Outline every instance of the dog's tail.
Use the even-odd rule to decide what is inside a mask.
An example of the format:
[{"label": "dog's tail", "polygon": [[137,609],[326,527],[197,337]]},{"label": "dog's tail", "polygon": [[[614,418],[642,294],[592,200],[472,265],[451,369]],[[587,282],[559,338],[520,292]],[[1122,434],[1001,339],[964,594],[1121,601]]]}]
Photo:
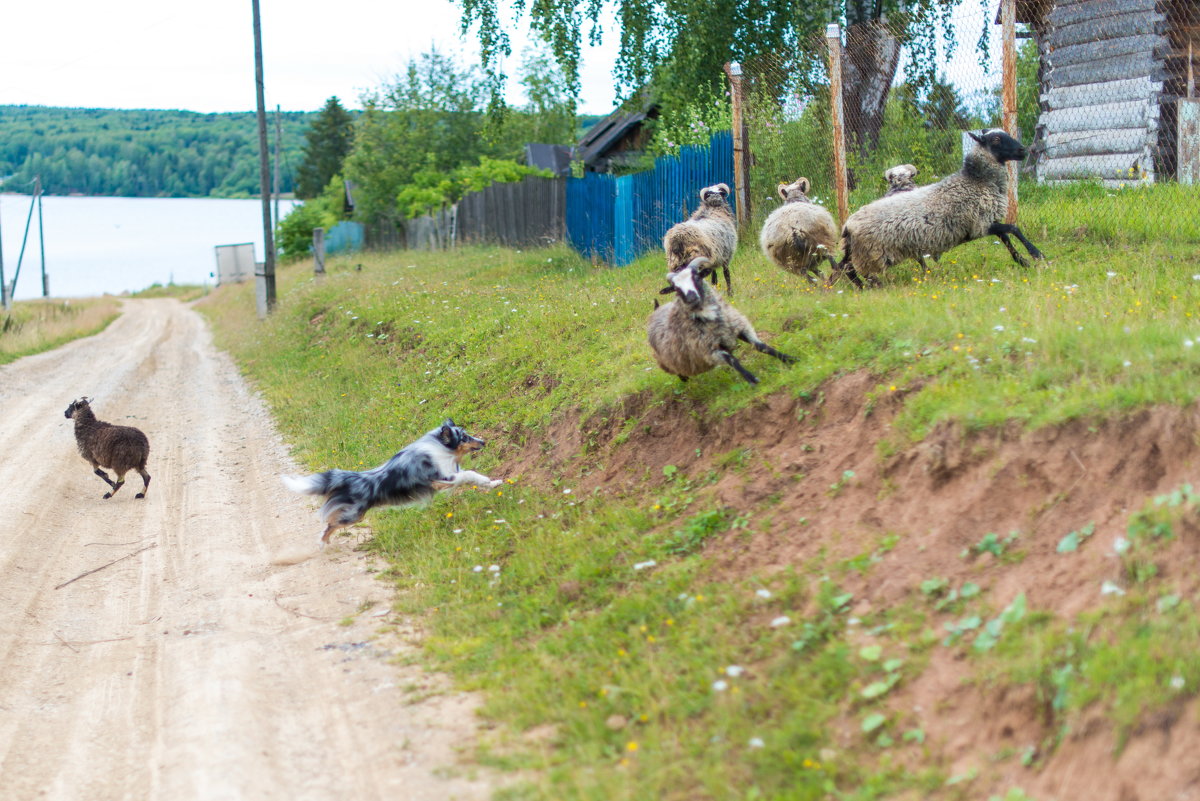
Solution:
[{"label": "dog's tail", "polygon": [[335,470],[330,470],[324,472],[303,476],[283,475],[281,478],[286,487],[292,491],[302,494],[325,496],[329,494],[340,482],[338,474],[347,471]]}]

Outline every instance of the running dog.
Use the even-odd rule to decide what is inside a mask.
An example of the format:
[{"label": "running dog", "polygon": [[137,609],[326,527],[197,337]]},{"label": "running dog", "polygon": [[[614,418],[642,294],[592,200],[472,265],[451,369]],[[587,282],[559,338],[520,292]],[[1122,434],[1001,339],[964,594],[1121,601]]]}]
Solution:
[{"label": "running dog", "polygon": [[401,450],[385,463],[372,469],[359,472],[336,469],[306,476],[282,476],[283,481],[288,488],[298,493],[323,496],[327,499],[318,514],[327,525],[320,538],[321,548],[325,547],[334,531],[360,521],[369,509],[376,506],[413,504],[429,500],[438,491],[466,484],[491,489],[503,483],[474,471],[461,469],[459,461],[466,454],[484,448],[485,441],[470,435],[448,418],[444,423]]}]

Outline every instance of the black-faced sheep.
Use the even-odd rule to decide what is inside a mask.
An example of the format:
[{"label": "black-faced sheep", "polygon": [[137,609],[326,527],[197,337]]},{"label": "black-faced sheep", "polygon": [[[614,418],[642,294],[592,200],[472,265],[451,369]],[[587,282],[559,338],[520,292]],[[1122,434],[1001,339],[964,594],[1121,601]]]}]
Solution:
[{"label": "black-faced sheep", "polygon": [[822,276],[817,264],[823,259],[827,259],[832,269],[837,267],[832,253],[837,241],[836,229],[831,214],[823,207],[812,202],[807,195],[810,185],[807,178],[802,177],[790,184],[779,184],[777,190],[784,203],[767,217],[760,234],[760,245],[764,254],[781,269],[807,278],[813,283]]},{"label": "black-faced sheep", "polygon": [[998,236],[1016,262],[1027,268],[1029,264],[1016,250],[1009,238],[1014,235],[1035,259],[1044,256],[1024,235],[1017,226],[1003,222],[1007,212],[1008,175],[1004,163],[1025,158],[1027,151],[1019,142],[1000,129],[989,129],[978,135],[970,134],[977,144],[965,157],[962,169],[938,182],[877,199],[850,215],[843,226],[842,237],[843,256],[837,271],[846,274],[857,286],[862,286],[861,276],[873,278],[892,266],[909,259],[934,258],[958,245],[989,235]]},{"label": "black-faced sheep", "polygon": [[668,285],[660,294],[675,293],[676,299],[654,310],[647,324],[648,341],[661,368],[684,381],[724,364],[730,366],[752,385],[759,380],[741,365],[732,352],[740,340],[789,364],[796,360],[761,341],[747,318],[732,306],[703,280],[713,271],[711,261],[701,256],[682,269],[667,274]]},{"label": "black-faced sheep", "polygon": [[668,268],[673,272],[682,269],[697,258],[702,257],[709,259],[712,265],[712,281],[715,286],[717,282],[716,268],[722,268],[727,292],[732,296],[729,266],[737,246],[738,238],[736,224],[732,210],[727,201],[730,190],[726,184],[720,183],[700,190],[701,205],[688,219],[671,227],[664,236],[663,245],[666,255]]},{"label": "black-faced sheep", "polygon": [[[85,397],[72,402],[65,411],[65,417],[74,420],[74,429],[78,450],[81,456],[92,465],[94,472],[112,488],[102,496],[106,499],[112,497],[123,486],[125,473],[135,469],[145,481],[143,491],[136,494],[136,498],[144,498],[151,478],[145,469],[149,453],[149,444],[146,435],[137,428],[112,424],[98,420],[90,408],[90,399]],[[117,481],[113,481],[102,468],[108,468],[114,471]]]},{"label": "black-faced sheep", "polygon": [[914,165],[910,164],[893,166],[884,172],[884,177],[889,186],[884,197],[911,190],[916,188],[914,177],[920,172]]}]

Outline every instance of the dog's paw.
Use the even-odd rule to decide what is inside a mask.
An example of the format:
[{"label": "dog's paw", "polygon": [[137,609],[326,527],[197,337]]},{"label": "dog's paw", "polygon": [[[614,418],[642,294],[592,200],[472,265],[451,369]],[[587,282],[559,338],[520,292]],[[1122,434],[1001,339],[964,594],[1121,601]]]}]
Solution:
[{"label": "dog's paw", "polygon": [[493,489],[503,484],[503,480],[499,479],[495,479],[490,481],[487,485],[487,489]]}]

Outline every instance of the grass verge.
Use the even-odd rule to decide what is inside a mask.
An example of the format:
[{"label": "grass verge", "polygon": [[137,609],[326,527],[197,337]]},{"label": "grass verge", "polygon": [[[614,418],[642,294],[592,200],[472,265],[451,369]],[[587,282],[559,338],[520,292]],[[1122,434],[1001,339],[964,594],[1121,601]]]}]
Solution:
[{"label": "grass verge", "polygon": [[[933,631],[932,605],[905,603],[857,617],[841,576],[874,571],[890,544],[837,566],[820,559],[763,576],[728,579],[711,570],[704,541],[756,530],[758,509],[723,509],[706,490],[719,476],[671,472],[652,490],[623,497],[580,493],[567,476],[537,475],[494,491],[440,497],[426,508],[372,511],[370,544],[389,559],[402,611],[423,618],[427,658],[488,697],[484,712],[521,735],[492,745],[479,758],[503,767],[530,770],[535,778],[505,791],[506,798],[631,799],[870,799],[890,797],[975,797],[925,743],[925,732],[885,702],[919,674],[939,648],[962,648],[990,680],[1050,687],[1066,666],[1089,681],[1063,704],[1106,706],[1122,726],[1128,709],[1165,703],[1161,685],[1176,678],[1168,667],[1127,691],[1105,683],[1113,676],[1136,675],[1170,628],[1118,627],[1108,649],[1064,652],[1072,634],[1049,613],[994,607],[976,589],[953,597],[960,620],[945,643]],[[660,260],[650,257],[622,270],[597,269],[563,248],[525,252],[477,247],[445,253],[373,254],[330,260],[328,276],[316,280],[304,264],[279,271],[280,307],[267,322],[255,320],[251,286],[222,288],[200,303],[224,346],[267,398],[300,460],[314,468],[374,466],[447,415],[494,440],[473,464],[490,475],[506,477],[504,455],[545,445],[547,426],[563,416],[613,412],[627,395],[645,392],[653,404],[681,395],[716,414],[738,410],[773,392],[815,393],[833,376],[864,370],[879,378],[873,396],[898,392],[903,404],[889,447],[904,447],[947,420],[979,428],[1010,422],[1034,427],[1082,416],[1107,416],[1158,403],[1192,403],[1200,327],[1200,255],[1191,243],[1160,240],[1152,229],[1106,238],[1049,229],[1054,212],[1031,203],[1030,218],[1048,220],[1025,229],[1052,258],[1032,271],[1018,269],[1000,245],[982,241],[954,250],[934,272],[898,267],[878,291],[815,290],[743,248],[734,266],[734,300],[772,344],[800,360],[793,368],[749,352],[743,360],[763,381],[752,388],[724,370],[682,384],[657,370],[644,342],[644,322],[663,280]],[[1033,631],[1049,631],[1041,662],[1006,643],[1031,641]],[[1171,191],[1143,199],[1165,212],[1175,198]],[[1132,605],[1124,618],[1136,622],[1142,608]]]},{"label": "grass verge", "polygon": [[98,333],[116,318],[119,312],[119,299],[111,296],[96,298],[57,300],[53,299],[20,301],[14,302],[11,314],[4,314],[0,320],[0,365],[19,358],[55,348],[72,340]]}]

